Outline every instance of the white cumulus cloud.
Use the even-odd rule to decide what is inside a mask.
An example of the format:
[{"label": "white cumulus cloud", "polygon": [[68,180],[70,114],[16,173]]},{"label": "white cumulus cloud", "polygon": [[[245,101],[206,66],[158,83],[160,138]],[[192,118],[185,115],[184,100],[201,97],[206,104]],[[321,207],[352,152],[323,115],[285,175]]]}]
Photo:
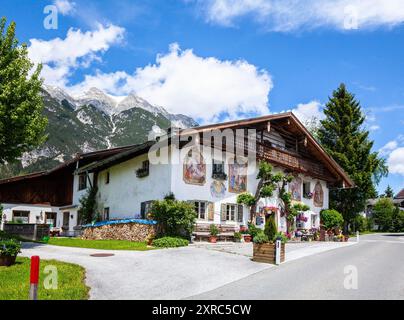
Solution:
[{"label": "white cumulus cloud", "polygon": [[389,156],[387,162],[387,164],[389,168],[389,172],[399,174],[404,176],[404,147],[400,147],[392,151]]},{"label": "white cumulus cloud", "polygon": [[75,2],[67,0],[54,0],[53,4],[57,7],[59,13],[63,15],[68,15],[74,13],[76,4]]},{"label": "white cumulus cloud", "polygon": [[171,45],[168,53],[158,55],[155,63],[139,68],[132,74],[121,71],[110,73],[97,72],[93,75],[87,75],[84,81],[70,89],[74,92],[80,92],[94,86],[104,90],[114,95],[122,95],[134,93],[154,104],[163,106],[173,113],[180,113],[188,115],[205,123],[213,121],[221,114],[229,118],[246,114],[268,114],[268,95],[273,86],[271,78],[267,71],[261,70],[244,60],[228,61],[210,57],[201,57],[195,54],[191,49],[181,50],[177,43]]},{"label": "white cumulus cloud", "polygon": [[308,103],[301,103],[297,105],[295,109],[292,110],[292,111],[302,123],[307,123],[321,120],[325,117],[322,111],[322,104],[318,101],[314,100]]},{"label": "white cumulus cloud", "polygon": [[42,75],[46,80],[47,83],[57,85],[63,87],[67,85],[70,73],[80,67],[88,67],[93,61],[100,60],[98,53],[102,53],[109,49],[111,45],[118,43],[123,39],[124,29],[118,26],[112,25],[107,26],[99,25],[97,29],[92,31],[83,32],[79,29],[76,30],[72,28],[67,31],[66,39],[56,38],[47,41],[39,39],[31,39],[28,49],[30,59],[34,62],[44,64]]},{"label": "white cumulus cloud", "polygon": [[393,140],[389,142],[380,149],[379,152],[382,156],[387,155],[392,152],[392,151],[398,147],[398,142],[394,140]]},{"label": "white cumulus cloud", "polygon": [[204,13],[205,17],[208,22],[214,23],[226,26],[234,25],[238,18],[246,16],[253,17],[256,21],[272,31],[279,31],[284,32],[323,27],[329,27],[341,30],[346,29],[364,29],[382,27],[393,27],[404,22],[404,1],[400,0],[309,0],[303,1],[299,0],[195,0]]}]

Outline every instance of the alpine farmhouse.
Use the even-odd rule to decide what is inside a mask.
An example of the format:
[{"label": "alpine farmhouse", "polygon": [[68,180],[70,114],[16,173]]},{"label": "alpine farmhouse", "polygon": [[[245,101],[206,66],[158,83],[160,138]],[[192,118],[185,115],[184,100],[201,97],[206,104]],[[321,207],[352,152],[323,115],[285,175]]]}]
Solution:
[{"label": "alpine farmhouse", "polygon": [[[237,195],[243,192],[255,193],[258,183],[257,177],[258,162],[267,161],[273,165],[275,171],[290,172],[295,178],[288,186],[294,200],[308,205],[311,209],[305,213],[306,219],[297,222],[297,228],[305,229],[320,228],[320,211],[329,207],[329,189],[352,187],[353,182],[337,163],[328,155],[293,113],[285,113],[192,128],[193,138],[198,146],[206,142],[206,132],[243,131],[254,130],[254,141],[247,140],[247,133],[242,146],[244,162],[216,155],[224,153],[226,143],[231,142],[235,148],[240,147],[239,140],[223,139],[219,148],[193,148],[185,153],[186,143],[173,144],[173,129],[166,135],[143,144],[77,155],[74,159],[52,170],[13,178],[0,181],[0,201],[3,207],[3,221],[19,221],[25,223],[51,224],[55,228],[61,228],[64,234],[70,236],[75,234],[75,227],[80,224],[78,213],[80,198],[86,194],[91,187],[97,186],[96,200],[99,213],[103,221],[130,218],[147,218],[153,200],[162,199],[169,193],[173,193],[177,199],[193,202],[197,216],[197,224],[214,224],[229,226],[236,230],[242,225],[246,225],[251,219],[249,208],[237,204]],[[279,207],[279,200],[276,192],[272,198],[262,199],[258,202],[256,224],[261,225],[265,224],[263,210],[267,207]],[[162,161],[151,161],[150,154],[156,143],[168,142],[157,153]],[[279,209],[275,218],[279,231],[286,231],[286,220]],[[187,130],[178,130],[177,134],[181,137]],[[248,155],[254,153],[253,163]]]}]

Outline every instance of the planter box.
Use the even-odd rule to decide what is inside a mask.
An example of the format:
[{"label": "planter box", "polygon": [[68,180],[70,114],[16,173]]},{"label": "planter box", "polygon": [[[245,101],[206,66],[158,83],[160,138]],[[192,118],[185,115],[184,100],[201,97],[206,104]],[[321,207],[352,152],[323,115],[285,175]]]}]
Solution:
[{"label": "planter box", "polygon": [[[260,244],[255,244],[254,242],[253,249],[253,261],[274,264],[276,263],[276,246],[277,245],[268,243]],[[281,244],[281,263],[285,261],[285,244]]]},{"label": "planter box", "polygon": [[16,256],[0,255],[0,266],[4,266],[8,267],[15,264],[16,258]]}]

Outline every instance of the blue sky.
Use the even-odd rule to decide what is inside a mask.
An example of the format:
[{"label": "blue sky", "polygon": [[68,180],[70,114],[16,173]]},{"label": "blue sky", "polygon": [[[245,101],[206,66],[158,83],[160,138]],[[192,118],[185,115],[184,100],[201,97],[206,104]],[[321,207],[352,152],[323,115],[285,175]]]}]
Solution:
[{"label": "blue sky", "polygon": [[[294,109],[302,119],[321,115],[321,109],[330,94],[343,81],[360,101],[367,115],[367,125],[375,142],[375,150],[380,150],[389,162],[392,173],[378,187],[382,192],[389,183],[397,193],[404,185],[404,2],[396,0],[384,2],[379,0],[359,1],[334,0],[319,2],[314,1],[240,0],[121,1],[39,0],[0,0],[0,15],[17,22],[17,35],[21,41],[27,42],[32,59],[45,65],[44,76],[47,83],[60,86],[76,95],[94,85],[113,95],[125,95],[133,91],[154,103],[165,106],[169,111],[186,113],[202,123]],[[58,5],[57,29],[45,29],[43,9],[48,5]]]}]

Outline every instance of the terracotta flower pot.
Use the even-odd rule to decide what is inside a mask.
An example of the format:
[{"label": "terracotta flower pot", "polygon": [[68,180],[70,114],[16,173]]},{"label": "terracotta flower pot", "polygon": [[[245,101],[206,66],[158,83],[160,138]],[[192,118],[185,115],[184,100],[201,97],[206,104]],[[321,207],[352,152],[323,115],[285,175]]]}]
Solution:
[{"label": "terracotta flower pot", "polygon": [[15,264],[16,258],[16,256],[2,255],[0,255],[0,266],[4,266],[8,267]]},{"label": "terracotta flower pot", "polygon": [[216,243],[217,241],[217,237],[215,236],[210,236],[209,238],[209,242],[212,243]]},{"label": "terracotta flower pot", "polygon": [[244,240],[246,243],[250,243],[252,240],[252,239],[251,235],[244,235]]}]

